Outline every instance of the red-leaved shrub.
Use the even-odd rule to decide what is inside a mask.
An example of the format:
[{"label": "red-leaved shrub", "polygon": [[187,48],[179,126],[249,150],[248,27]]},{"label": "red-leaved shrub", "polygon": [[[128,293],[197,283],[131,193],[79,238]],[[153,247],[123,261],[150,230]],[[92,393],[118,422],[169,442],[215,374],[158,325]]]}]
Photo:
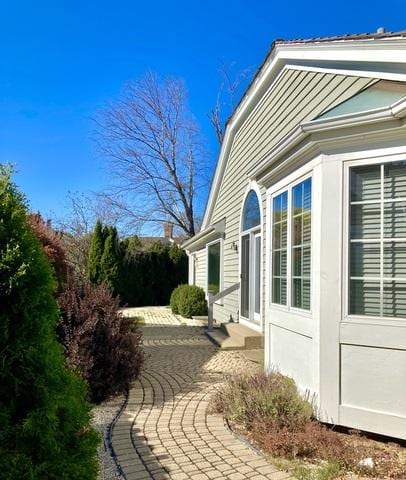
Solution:
[{"label": "red-leaved shrub", "polygon": [[66,279],[68,269],[65,252],[61,242],[62,235],[53,229],[50,221],[45,221],[38,212],[35,214],[30,214],[28,217],[29,224],[42,245],[44,250],[54,269],[55,275],[58,282],[58,287],[61,288],[62,284]]},{"label": "red-leaved shrub", "polygon": [[89,282],[70,276],[67,281],[58,299],[61,311],[61,319],[58,332],[61,342],[64,346],[67,360],[70,366],[79,370],[89,384],[90,400],[98,403],[115,394],[125,392],[129,387],[131,382],[138,377],[144,358],[141,346],[141,333],[135,324],[133,320],[123,317],[119,311],[119,300],[113,297],[109,289],[103,285],[94,285]]}]

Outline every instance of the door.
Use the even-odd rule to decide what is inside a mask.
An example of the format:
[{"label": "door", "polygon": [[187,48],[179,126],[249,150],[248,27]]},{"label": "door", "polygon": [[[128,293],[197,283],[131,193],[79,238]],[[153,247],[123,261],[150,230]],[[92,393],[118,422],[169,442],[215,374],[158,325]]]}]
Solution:
[{"label": "door", "polygon": [[251,232],[241,236],[241,317],[246,320],[259,324],[260,323],[261,291],[261,234],[258,232]]}]

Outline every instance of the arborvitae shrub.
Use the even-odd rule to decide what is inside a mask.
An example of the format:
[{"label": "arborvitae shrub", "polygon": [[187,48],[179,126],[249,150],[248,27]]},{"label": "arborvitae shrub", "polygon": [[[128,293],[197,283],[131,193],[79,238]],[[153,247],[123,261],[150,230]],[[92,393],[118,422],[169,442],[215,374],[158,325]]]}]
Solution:
[{"label": "arborvitae shrub", "polygon": [[100,283],[100,264],[102,256],[104,251],[105,235],[102,224],[98,219],[92,236],[88,262],[87,273],[89,280],[93,283]]},{"label": "arborvitae shrub", "polygon": [[59,299],[62,316],[59,328],[60,339],[65,347],[68,363],[79,370],[87,381],[89,385],[91,400],[98,403],[115,394],[125,392],[129,387],[131,382],[138,377],[144,358],[141,346],[141,333],[132,320],[122,316],[119,310],[119,300],[113,297],[106,285],[95,285],[70,277]]},{"label": "arborvitae shrub", "polygon": [[99,278],[97,283],[103,283],[109,287],[113,293],[117,294],[119,293],[120,277],[120,256],[117,231],[114,227],[107,227],[108,234],[105,240],[103,253],[100,260],[99,271]]},{"label": "arborvitae shrub", "polygon": [[41,245],[28,224],[26,204],[24,198],[10,181],[10,170],[0,165],[0,422],[0,477],[5,480],[25,479],[34,480],[94,480],[97,475],[97,455],[98,436],[91,427],[91,407],[85,402],[86,390],[85,383],[65,367],[62,349],[55,338],[55,329],[58,319],[58,309],[54,294],[56,284],[48,261]]},{"label": "arborvitae shrub", "polygon": [[204,290],[200,287],[193,285],[186,285],[179,291],[179,296],[177,302],[179,314],[186,318],[190,318],[193,316],[207,315],[207,303]]}]

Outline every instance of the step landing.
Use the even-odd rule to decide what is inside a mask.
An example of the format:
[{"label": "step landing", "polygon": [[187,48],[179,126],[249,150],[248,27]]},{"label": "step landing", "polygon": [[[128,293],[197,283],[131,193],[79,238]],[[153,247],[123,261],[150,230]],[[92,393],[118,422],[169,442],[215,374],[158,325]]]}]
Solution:
[{"label": "step landing", "polygon": [[223,350],[244,350],[259,349],[263,348],[263,335],[245,326],[238,323],[224,323],[217,327],[211,332],[206,331],[206,335]]}]

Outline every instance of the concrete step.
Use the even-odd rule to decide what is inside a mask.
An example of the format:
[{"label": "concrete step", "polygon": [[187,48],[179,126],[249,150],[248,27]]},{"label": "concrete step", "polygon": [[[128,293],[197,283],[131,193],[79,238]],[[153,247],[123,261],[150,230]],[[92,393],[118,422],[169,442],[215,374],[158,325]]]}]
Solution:
[{"label": "concrete step", "polygon": [[234,339],[238,343],[243,344],[246,349],[254,349],[263,348],[264,344],[262,334],[243,325],[239,323],[231,323],[223,323],[220,327],[227,336]]},{"label": "concrete step", "polygon": [[263,349],[263,335],[249,328],[237,323],[223,323],[211,332],[206,332],[209,338],[221,348],[227,350]]},{"label": "concrete step", "polygon": [[210,332],[206,330],[206,335],[217,345],[223,350],[242,350],[245,348],[244,344],[240,339],[236,339],[229,336],[220,328],[215,328]]}]

